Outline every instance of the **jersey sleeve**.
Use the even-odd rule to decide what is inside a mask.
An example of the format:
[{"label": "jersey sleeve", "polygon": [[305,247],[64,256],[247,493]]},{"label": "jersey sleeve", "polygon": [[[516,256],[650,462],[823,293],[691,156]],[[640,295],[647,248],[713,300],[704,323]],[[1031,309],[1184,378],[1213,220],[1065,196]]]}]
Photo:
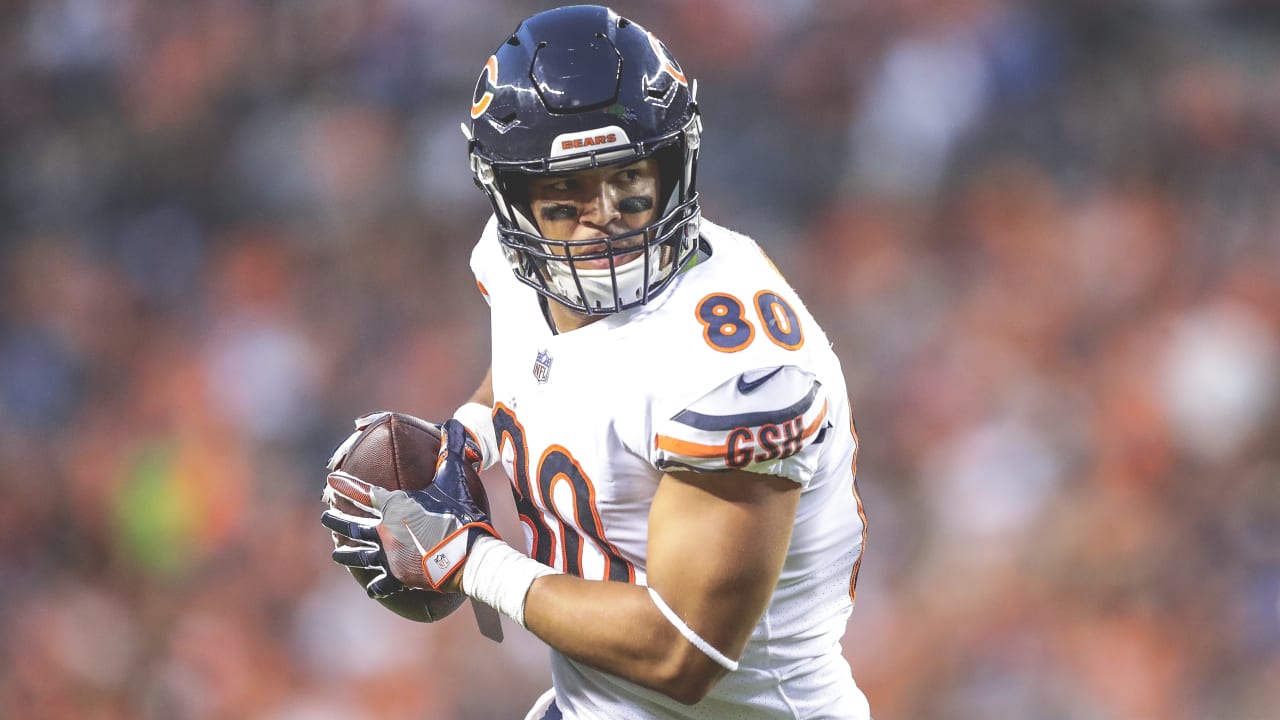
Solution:
[{"label": "jersey sleeve", "polygon": [[828,427],[828,406],[820,382],[814,374],[794,364],[751,370],[732,377],[669,417],[655,421],[652,461],[661,470],[679,469],[706,472],[740,470],[783,477],[807,486],[817,467],[820,448]]}]

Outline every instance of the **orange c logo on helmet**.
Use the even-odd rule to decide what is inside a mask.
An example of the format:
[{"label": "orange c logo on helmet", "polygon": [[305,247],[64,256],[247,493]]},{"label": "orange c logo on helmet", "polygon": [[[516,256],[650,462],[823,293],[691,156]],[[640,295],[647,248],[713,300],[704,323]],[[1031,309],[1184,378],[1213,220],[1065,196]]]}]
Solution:
[{"label": "orange c logo on helmet", "polygon": [[662,70],[670,75],[678,82],[683,85],[688,85],[686,77],[672,56],[664,47],[657,37],[652,32],[648,32],[647,35],[652,48],[657,56],[662,60]]},{"label": "orange c logo on helmet", "polygon": [[472,119],[477,119],[487,110],[494,96],[493,89],[496,85],[498,74],[497,56],[491,55],[486,62],[481,76],[478,80],[476,90],[474,94],[470,113]]}]

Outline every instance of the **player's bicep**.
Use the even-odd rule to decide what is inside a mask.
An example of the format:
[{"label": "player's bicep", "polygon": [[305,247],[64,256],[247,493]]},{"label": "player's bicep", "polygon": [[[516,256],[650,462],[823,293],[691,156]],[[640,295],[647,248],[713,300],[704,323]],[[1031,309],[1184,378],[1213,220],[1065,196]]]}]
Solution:
[{"label": "player's bicep", "polygon": [[647,580],[680,618],[713,647],[732,658],[738,658],[769,601],[786,556],[801,489],[794,481],[740,470],[713,473],[669,472],[661,481],[650,511]]}]

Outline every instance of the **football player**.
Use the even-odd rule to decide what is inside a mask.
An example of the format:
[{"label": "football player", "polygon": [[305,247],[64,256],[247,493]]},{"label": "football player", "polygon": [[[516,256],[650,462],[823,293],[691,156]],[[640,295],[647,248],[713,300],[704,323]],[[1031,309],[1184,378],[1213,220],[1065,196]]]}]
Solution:
[{"label": "football player", "polygon": [[[329,477],[328,488],[372,513],[366,522],[329,510],[325,526],[363,542],[363,549],[334,552],[340,563],[382,571],[370,594],[383,595],[405,586],[461,592],[500,611],[550,645],[554,685],[528,718],[869,718],[868,706],[841,651],[867,529],[854,482],[857,442],[841,368],[821,327],[753,240],[702,218],[695,189],[702,125],[691,80],[661,42],[644,28],[604,7],[576,6],[539,13],[524,21],[485,62],[473,95],[467,134],[473,176],[495,211],[472,254],[471,266],[491,309],[492,365],[479,389],[448,423],[436,482],[423,492],[385,491],[338,472]],[[502,464],[510,479],[524,534],[524,552],[499,539],[460,478],[462,463]]]}]

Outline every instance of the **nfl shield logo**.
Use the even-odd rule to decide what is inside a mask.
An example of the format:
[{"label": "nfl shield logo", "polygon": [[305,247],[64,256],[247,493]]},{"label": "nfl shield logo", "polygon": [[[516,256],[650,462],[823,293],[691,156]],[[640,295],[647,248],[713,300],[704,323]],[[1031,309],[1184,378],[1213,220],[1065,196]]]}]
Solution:
[{"label": "nfl shield logo", "polygon": [[550,370],[553,360],[546,350],[542,350],[537,353],[533,370],[533,375],[540,385],[547,382]]}]

